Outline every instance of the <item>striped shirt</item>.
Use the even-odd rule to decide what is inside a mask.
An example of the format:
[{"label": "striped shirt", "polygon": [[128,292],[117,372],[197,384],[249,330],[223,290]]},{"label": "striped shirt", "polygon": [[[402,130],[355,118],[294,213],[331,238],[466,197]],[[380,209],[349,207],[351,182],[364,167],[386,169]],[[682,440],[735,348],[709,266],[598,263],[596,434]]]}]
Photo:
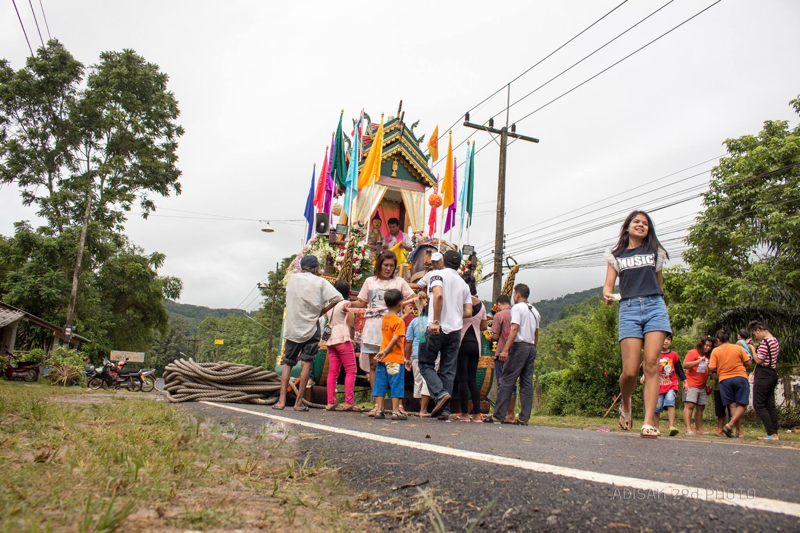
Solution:
[{"label": "striped shirt", "polygon": [[777,338],[771,337],[762,340],[757,349],[757,356],[764,362],[760,365],[774,369],[776,368],[780,346]]}]

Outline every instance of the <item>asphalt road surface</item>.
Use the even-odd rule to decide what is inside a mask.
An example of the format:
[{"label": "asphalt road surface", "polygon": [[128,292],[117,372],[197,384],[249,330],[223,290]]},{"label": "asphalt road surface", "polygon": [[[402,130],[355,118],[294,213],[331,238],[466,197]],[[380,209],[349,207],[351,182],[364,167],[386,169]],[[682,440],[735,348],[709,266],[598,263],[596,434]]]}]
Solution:
[{"label": "asphalt road surface", "polygon": [[[638,434],[606,433],[588,430],[451,422],[413,418],[400,422],[373,419],[364,414],[312,410],[308,412],[277,411],[265,406],[203,403],[180,404],[191,412],[223,424],[232,421],[257,431],[266,424],[278,428],[284,426],[298,435],[299,452],[313,459],[325,455],[348,480],[364,512],[399,510],[419,500],[418,486],[433,491],[448,532],[474,527],[476,531],[600,530],[629,531],[800,531],[800,450],[783,446],[740,443],[717,439],[680,438],[639,439]],[[376,518],[384,529],[402,528],[403,523],[387,514]],[[411,520],[424,530],[432,530],[429,517],[422,513]]]}]

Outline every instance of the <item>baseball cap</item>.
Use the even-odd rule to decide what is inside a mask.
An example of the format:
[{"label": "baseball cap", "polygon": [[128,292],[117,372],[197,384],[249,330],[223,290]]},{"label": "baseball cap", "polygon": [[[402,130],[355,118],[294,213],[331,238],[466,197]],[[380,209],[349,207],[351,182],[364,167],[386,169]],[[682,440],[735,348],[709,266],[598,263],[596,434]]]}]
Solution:
[{"label": "baseball cap", "polygon": [[447,250],[444,255],[444,262],[446,267],[453,269],[458,269],[461,265],[461,258],[459,253],[452,250]]},{"label": "baseball cap", "polygon": [[313,255],[306,255],[302,257],[300,265],[302,269],[307,270],[312,270],[319,267],[319,262],[317,257]]},{"label": "baseball cap", "polygon": [[443,260],[443,256],[442,253],[438,252],[434,252],[431,256],[431,260],[432,262],[441,261]]}]

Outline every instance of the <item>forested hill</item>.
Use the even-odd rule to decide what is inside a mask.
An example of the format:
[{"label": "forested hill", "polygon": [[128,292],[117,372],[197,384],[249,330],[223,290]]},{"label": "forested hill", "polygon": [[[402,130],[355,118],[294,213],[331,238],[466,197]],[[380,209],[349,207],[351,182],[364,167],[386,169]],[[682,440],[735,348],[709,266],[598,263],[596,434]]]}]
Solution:
[{"label": "forested hill", "polygon": [[582,291],[568,294],[558,298],[538,301],[533,304],[542,316],[542,326],[559,320],[562,310],[568,306],[579,303],[590,297],[597,295],[602,294],[602,286]]},{"label": "forested hill", "polygon": [[240,309],[214,309],[202,306],[187,304],[183,304],[170,300],[166,300],[165,306],[170,315],[175,315],[180,316],[185,319],[189,332],[195,334],[199,325],[205,317],[210,315],[220,318],[233,314],[245,315],[244,311]]}]

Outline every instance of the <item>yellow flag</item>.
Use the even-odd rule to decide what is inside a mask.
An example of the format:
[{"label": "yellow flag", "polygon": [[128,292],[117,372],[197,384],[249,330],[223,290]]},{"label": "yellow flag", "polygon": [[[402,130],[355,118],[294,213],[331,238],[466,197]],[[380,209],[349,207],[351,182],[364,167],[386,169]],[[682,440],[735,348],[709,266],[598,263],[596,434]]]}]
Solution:
[{"label": "yellow flag", "polygon": [[438,124],[432,133],[430,138],[427,144],[428,149],[431,156],[432,162],[436,162],[438,159]]},{"label": "yellow flag", "polygon": [[397,259],[397,265],[404,265],[407,261],[408,253],[406,249],[402,247],[403,241],[399,240],[395,246],[389,250],[394,253]]},{"label": "yellow flag", "polygon": [[455,197],[453,189],[453,164],[452,141],[452,136],[450,132],[448,143],[448,147],[445,171],[443,180],[441,185],[441,189],[443,196],[443,209],[447,209],[455,201]]},{"label": "yellow flag", "polygon": [[363,166],[358,181],[358,189],[360,190],[376,182],[380,177],[380,171],[382,155],[382,147],[384,136],[383,116],[382,116],[380,125],[373,139],[373,142]]}]

